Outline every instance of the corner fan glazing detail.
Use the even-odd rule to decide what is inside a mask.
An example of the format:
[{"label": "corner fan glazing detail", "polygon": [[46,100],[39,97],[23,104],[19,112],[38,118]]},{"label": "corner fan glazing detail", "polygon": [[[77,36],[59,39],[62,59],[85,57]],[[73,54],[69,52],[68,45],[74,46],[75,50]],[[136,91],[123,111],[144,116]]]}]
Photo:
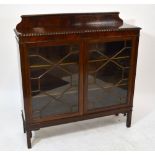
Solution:
[{"label": "corner fan glazing detail", "polygon": [[129,73],[130,67],[131,42],[130,40],[129,40],[125,41],[121,41],[105,42],[93,43],[89,44],[88,55],[88,102],[87,109],[90,110],[98,108],[107,107],[107,106],[123,104],[127,104],[128,84]]},{"label": "corner fan glazing detail", "polygon": [[31,47],[29,50],[29,56],[31,83],[32,105],[33,119],[39,119],[48,116],[55,116],[68,113],[74,113],[79,111],[78,106],[78,94],[79,72],[79,45],[60,45],[58,46],[36,47]]}]

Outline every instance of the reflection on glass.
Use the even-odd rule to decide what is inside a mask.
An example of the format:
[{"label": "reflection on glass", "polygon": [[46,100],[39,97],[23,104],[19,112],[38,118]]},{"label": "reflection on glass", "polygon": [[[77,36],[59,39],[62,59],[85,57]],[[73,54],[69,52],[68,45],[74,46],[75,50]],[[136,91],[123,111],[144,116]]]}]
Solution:
[{"label": "reflection on glass", "polygon": [[127,103],[128,80],[128,79],[130,64],[131,42],[132,41],[117,41],[113,42],[95,43],[89,44],[89,48],[88,69],[88,110],[110,106],[112,105],[125,104]]},{"label": "reflection on glass", "polygon": [[58,46],[38,47],[31,47],[29,50],[29,62],[30,66],[31,86],[32,102],[33,118],[36,119],[42,118],[47,116],[51,116],[68,113],[78,112],[78,96],[79,66],[78,68],[79,62],[79,46],[73,45],[71,46],[67,45],[62,46]]}]

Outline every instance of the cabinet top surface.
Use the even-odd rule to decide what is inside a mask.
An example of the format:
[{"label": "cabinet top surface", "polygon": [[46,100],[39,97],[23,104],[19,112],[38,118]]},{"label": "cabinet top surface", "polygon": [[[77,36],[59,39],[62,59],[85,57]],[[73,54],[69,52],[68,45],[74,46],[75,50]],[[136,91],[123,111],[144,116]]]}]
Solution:
[{"label": "cabinet top surface", "polygon": [[32,15],[25,15],[21,16],[22,20],[21,21],[16,27],[15,32],[17,36],[35,36],[48,35],[65,34],[88,33],[95,32],[114,31],[131,30],[136,29],[140,29],[140,27],[138,27],[130,25],[123,23],[123,21],[119,16],[119,12],[108,12],[104,13],[80,13],[60,14],[52,14]]}]

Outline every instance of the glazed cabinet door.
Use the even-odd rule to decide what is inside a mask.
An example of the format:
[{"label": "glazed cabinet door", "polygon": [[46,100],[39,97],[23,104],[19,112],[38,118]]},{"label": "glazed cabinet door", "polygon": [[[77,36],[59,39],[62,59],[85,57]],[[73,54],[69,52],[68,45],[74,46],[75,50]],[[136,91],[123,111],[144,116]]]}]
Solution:
[{"label": "glazed cabinet door", "polygon": [[46,44],[42,43],[37,44],[29,44],[27,47],[29,67],[31,91],[31,99],[32,117],[33,121],[43,121],[57,119],[74,116],[80,115],[80,111],[81,105],[79,104],[80,98],[80,91],[79,93],[81,79],[79,74],[80,70],[80,44],[74,43],[48,43]]},{"label": "glazed cabinet door", "polygon": [[128,104],[128,94],[130,71],[130,65],[132,45],[132,40],[118,40],[113,39],[115,40],[103,41],[94,41],[87,43],[86,58],[87,65],[86,66],[86,87],[85,91],[86,93],[85,102],[85,106],[86,112],[101,111],[105,109],[106,108],[112,108],[120,106],[123,106]]}]

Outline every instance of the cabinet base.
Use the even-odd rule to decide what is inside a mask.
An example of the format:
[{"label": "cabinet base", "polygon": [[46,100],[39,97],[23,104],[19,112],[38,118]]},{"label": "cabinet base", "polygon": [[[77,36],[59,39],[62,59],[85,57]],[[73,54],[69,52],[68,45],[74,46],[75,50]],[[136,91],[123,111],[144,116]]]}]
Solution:
[{"label": "cabinet base", "polygon": [[[23,125],[24,133],[26,133],[27,139],[27,146],[29,149],[32,148],[31,142],[32,134],[32,130],[37,130],[41,129],[38,127],[34,129],[30,129],[26,127],[26,121],[24,120],[24,116],[22,111],[22,115]],[[114,114],[117,116],[121,113],[125,115],[123,116],[126,116],[126,127],[129,127],[127,128],[131,127],[131,122],[132,114],[132,110],[124,112],[118,112]],[[60,123],[57,124],[57,123],[54,125],[63,124],[62,122]],[[89,119],[88,117],[87,119]],[[71,120],[70,122],[72,122]]]}]

